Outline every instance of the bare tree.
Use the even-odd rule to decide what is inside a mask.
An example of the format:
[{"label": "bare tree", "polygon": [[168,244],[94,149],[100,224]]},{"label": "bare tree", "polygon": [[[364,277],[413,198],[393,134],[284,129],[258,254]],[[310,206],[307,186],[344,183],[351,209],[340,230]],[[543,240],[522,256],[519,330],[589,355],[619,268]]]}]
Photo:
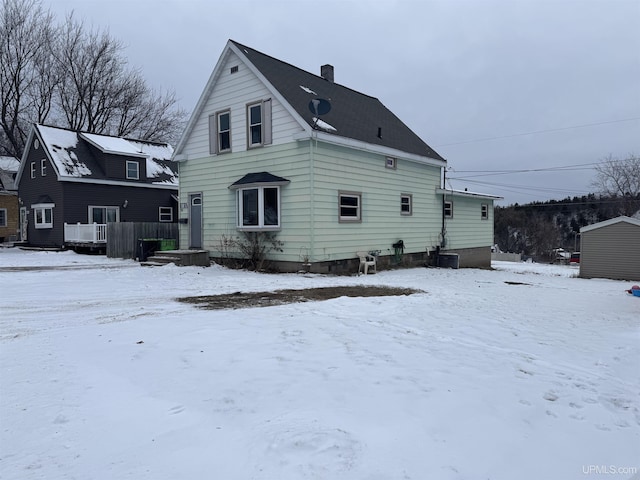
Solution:
[{"label": "bare tree", "polygon": [[0,154],[21,157],[30,127],[34,123],[43,123],[96,133],[132,137],[143,140],[175,142],[186,118],[186,112],[179,108],[174,92],[156,92],[149,88],[140,71],[130,68],[124,55],[122,44],[104,31],[88,29],[70,13],[62,25],[56,25],[53,15],[42,8],[42,0],[0,0]]},{"label": "bare tree", "polygon": [[601,195],[620,199],[618,214],[623,215],[634,215],[640,208],[640,157],[630,154],[624,159],[619,159],[610,155],[606,158],[602,160],[600,164],[595,167],[596,175],[592,185]]},{"label": "bare tree", "polygon": [[21,156],[31,123],[45,121],[51,111],[53,91],[57,82],[55,68],[51,68],[52,60],[50,46],[55,39],[56,31],[51,13],[43,9],[40,0],[2,0],[0,6],[0,153],[17,157]]}]

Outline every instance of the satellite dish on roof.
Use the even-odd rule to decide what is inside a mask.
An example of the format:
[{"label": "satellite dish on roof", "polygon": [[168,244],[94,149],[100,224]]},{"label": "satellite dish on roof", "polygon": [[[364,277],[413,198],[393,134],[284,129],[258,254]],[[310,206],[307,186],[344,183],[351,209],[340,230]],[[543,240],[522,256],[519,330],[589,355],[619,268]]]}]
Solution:
[{"label": "satellite dish on roof", "polygon": [[310,100],[309,105],[309,110],[317,116],[326,115],[331,109],[331,105],[329,101],[321,98]]}]

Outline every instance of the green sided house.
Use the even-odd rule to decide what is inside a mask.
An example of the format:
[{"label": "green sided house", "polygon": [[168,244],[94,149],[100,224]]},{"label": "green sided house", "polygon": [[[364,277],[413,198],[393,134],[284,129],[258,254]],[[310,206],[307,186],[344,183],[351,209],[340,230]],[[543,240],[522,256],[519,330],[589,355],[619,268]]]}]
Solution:
[{"label": "green sided house", "polygon": [[377,266],[438,264],[438,259],[446,259],[447,266],[489,267],[493,232],[493,201],[499,197],[443,189],[442,182],[446,161],[375,98],[335,83],[333,66],[323,65],[320,77],[230,40],[224,49],[175,150],[173,159],[179,163],[180,185],[180,248],[207,249],[211,258],[241,257],[241,253],[229,249],[229,240],[250,237],[276,240],[280,247],[267,252],[268,258],[279,271],[299,271],[304,263],[312,272],[325,273],[357,272],[359,262],[356,252],[371,252],[377,255]]}]

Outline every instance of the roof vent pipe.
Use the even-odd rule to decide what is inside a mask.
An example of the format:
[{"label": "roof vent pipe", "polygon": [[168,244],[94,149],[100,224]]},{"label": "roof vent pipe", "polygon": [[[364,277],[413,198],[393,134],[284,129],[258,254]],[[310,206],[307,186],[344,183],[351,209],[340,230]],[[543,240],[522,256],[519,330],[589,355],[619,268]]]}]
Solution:
[{"label": "roof vent pipe", "polygon": [[328,81],[332,83],[334,83],[334,67],[331,65],[327,64],[321,66],[321,77]]}]

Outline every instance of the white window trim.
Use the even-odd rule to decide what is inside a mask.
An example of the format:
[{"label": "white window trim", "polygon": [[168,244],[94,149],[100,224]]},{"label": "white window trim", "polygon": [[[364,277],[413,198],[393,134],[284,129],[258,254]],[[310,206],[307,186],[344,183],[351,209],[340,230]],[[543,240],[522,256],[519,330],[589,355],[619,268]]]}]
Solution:
[{"label": "white window trim", "polygon": [[[159,222],[173,222],[173,208],[171,207],[159,207]],[[169,218],[167,221],[167,219],[163,219],[163,216],[165,216],[168,214]]]},{"label": "white window trim", "polygon": [[397,169],[397,159],[393,157],[386,157],[385,160],[385,167],[389,169],[393,169],[393,170]]},{"label": "white window trim", "polygon": [[[445,200],[444,202],[443,209],[443,214],[445,218],[453,218],[453,201],[449,201]],[[446,214],[447,210],[449,210],[449,214]],[[447,207],[448,204],[448,209]]]},{"label": "white window trim", "polygon": [[[232,132],[231,123],[231,110],[226,110],[215,113],[216,127],[216,152],[218,153],[231,152],[231,130]],[[222,131],[220,129],[220,117],[223,115],[229,115],[229,126],[228,130]],[[221,133],[229,132],[229,147],[224,149],[221,148]]]},{"label": "white window trim", "polygon": [[[50,203],[43,203],[41,204],[32,204],[31,208],[34,212],[34,227],[37,229],[48,229],[53,228],[53,210],[56,204]],[[51,213],[51,222],[41,221],[43,222],[38,222],[38,217],[37,212],[42,210],[42,219],[44,220],[46,218],[45,211],[50,209]]]},{"label": "white window trim", "polygon": [[[126,161],[126,179],[131,180],[139,180],[140,178],[140,166],[139,162],[135,161]],[[135,165],[136,167],[136,175],[135,177],[130,175],[129,165]]]},{"label": "white window trim", "polygon": [[36,172],[35,162],[31,162],[30,165],[30,178],[34,179],[35,177],[35,170]]},{"label": "white window trim", "polygon": [[4,214],[0,215],[0,227],[7,227],[7,221],[8,223],[7,214],[7,209],[5,208],[0,208],[0,212]]},{"label": "white window trim", "polygon": [[[236,226],[239,231],[277,231],[281,229],[281,217],[282,213],[281,200],[281,190],[279,185],[265,184],[264,185],[254,186],[242,188],[238,188],[236,192]],[[243,192],[249,190],[258,190],[258,225],[243,225]],[[264,188],[275,188],[277,193],[277,215],[278,221],[277,225],[264,225]]]},{"label": "white window trim", "polygon": [[[362,192],[356,192],[338,191],[338,213],[339,223],[362,223]],[[342,216],[342,204],[341,199],[347,197],[357,198],[358,202],[356,207],[348,206],[350,208],[356,208],[357,216]]]},{"label": "white window trim", "polygon": [[489,218],[489,208],[488,204],[484,203],[482,203],[481,206],[481,219],[484,220],[488,220]]},{"label": "white window trim", "polygon": [[[400,211],[401,215],[406,216],[412,216],[413,212],[413,203],[412,194],[401,194],[400,207]],[[408,212],[403,211],[402,207],[407,204],[409,208]],[[408,199],[408,203],[403,203],[403,199]]]},{"label": "white window trim", "polygon": [[46,159],[43,159],[42,158],[40,167],[41,171],[41,176],[44,177],[46,176]]},{"label": "white window trim", "polygon": [[[116,209],[116,222],[120,222],[120,217],[119,215],[120,211],[120,207],[116,206],[104,205],[89,205],[88,208],[88,223],[90,224],[94,223],[93,220],[93,214],[92,210],[95,209]],[[105,212],[105,217],[106,215],[106,210]]]},{"label": "white window trim", "polygon": [[[263,146],[264,142],[264,113],[263,102],[256,102],[247,104],[246,110],[247,126],[247,144],[248,148],[254,148],[258,147]],[[255,107],[260,107],[260,123],[258,124],[251,124],[251,109]],[[260,125],[260,142],[252,143],[252,127],[255,125]]]}]

